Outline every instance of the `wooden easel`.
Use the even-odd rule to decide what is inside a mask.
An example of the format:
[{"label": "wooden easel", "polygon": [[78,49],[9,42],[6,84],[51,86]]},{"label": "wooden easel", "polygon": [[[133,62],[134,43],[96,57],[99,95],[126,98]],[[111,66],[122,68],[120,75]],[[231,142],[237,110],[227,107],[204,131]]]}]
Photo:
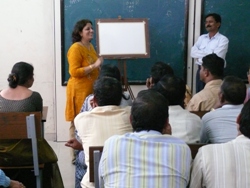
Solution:
[{"label": "wooden easel", "polygon": [[118,67],[121,73],[122,79],[121,77],[123,88],[124,91],[128,91],[132,100],[136,99],[135,98],[133,94],[132,90],[128,82],[127,77],[127,73],[126,60],[124,59],[119,59],[118,62]]}]

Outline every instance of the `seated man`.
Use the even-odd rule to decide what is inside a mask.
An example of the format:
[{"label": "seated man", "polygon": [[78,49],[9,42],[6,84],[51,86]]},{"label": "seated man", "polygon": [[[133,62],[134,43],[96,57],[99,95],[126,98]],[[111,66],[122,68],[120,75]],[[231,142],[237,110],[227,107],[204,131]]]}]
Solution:
[{"label": "seated man", "polygon": [[202,63],[200,71],[200,79],[206,84],[203,90],[202,90],[194,95],[191,99],[187,105],[187,110],[192,111],[210,111],[214,106],[217,102],[218,94],[222,81],[224,65],[224,60],[216,55],[217,54],[210,54],[202,58],[203,63]]},{"label": "seated man", "polygon": [[242,109],[240,114],[237,119],[237,127],[239,132],[237,137],[233,140],[229,142],[220,144],[211,144],[201,147],[198,152],[194,160],[193,165],[191,176],[190,188],[204,188],[202,187],[213,188],[217,187],[219,188],[223,187],[230,188],[248,188],[250,184],[250,170],[249,172],[250,164],[250,101],[248,101]]},{"label": "seated man", "polygon": [[[161,62],[156,62],[151,68],[151,77],[146,79],[146,85],[148,89],[152,88],[163,76],[168,75],[174,75],[174,71],[171,66],[165,63]],[[187,84],[186,86],[186,90],[184,102],[184,106],[186,107],[186,106],[190,100],[192,96],[192,93]]]},{"label": "seated man", "polygon": [[[122,95],[122,85],[117,79],[109,77],[102,77],[95,82],[94,87],[94,95],[93,102],[95,107],[92,111],[86,112],[81,113],[77,115],[74,121],[79,136],[81,140],[85,155],[85,161],[88,167],[89,165],[89,146],[100,146],[104,145],[105,140],[114,135],[119,135],[124,134],[128,132],[132,132],[132,128],[129,119],[131,106],[123,107],[119,106],[121,101]],[[81,187],[94,187],[93,183],[89,182],[89,171],[88,169],[81,182]]]},{"label": "seated man", "polygon": [[190,172],[191,158],[191,153],[189,148],[184,141],[171,136],[171,127],[168,122],[168,102],[161,94],[153,90],[144,90],[139,92],[137,97],[132,105],[131,112],[131,121],[134,133],[128,133],[124,135],[116,135],[108,139],[105,143],[99,166],[99,174],[101,187],[105,186],[106,187],[133,188],[146,187],[185,187],[188,185]]},{"label": "seated man", "polygon": [[227,142],[235,138],[238,134],[236,121],[235,121],[243,106],[246,94],[246,86],[244,82],[239,78],[233,76],[229,76],[224,79],[222,84],[220,88],[219,97],[219,104],[220,108],[207,113],[202,117],[202,127],[200,139],[201,143],[222,143]]},{"label": "seated man", "polygon": [[172,130],[172,136],[174,136],[183,140],[187,143],[194,143],[199,142],[200,138],[201,121],[200,117],[184,109],[184,105],[185,91],[186,90],[185,83],[182,79],[172,75],[167,75],[162,78],[153,88],[154,89],[161,93],[169,102],[169,120]]}]

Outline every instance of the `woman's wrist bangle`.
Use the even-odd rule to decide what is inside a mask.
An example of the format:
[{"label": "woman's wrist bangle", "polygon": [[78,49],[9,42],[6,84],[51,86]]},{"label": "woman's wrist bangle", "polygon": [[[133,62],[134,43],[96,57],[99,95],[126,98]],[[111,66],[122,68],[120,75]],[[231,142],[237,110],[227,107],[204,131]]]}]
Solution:
[{"label": "woman's wrist bangle", "polygon": [[91,68],[91,72],[93,70],[93,66],[91,65],[88,66]]}]

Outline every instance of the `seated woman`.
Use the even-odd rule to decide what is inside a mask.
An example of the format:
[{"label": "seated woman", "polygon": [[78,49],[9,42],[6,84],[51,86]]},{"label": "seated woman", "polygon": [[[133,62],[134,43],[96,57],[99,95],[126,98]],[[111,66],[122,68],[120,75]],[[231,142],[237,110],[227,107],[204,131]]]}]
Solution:
[{"label": "seated woman", "polygon": [[[0,93],[0,112],[26,112],[41,111],[42,113],[43,104],[41,95],[37,92],[33,91],[29,89],[33,84],[34,80],[33,73],[34,69],[32,65],[24,62],[18,62],[13,66],[12,70],[7,79],[9,83],[9,88],[3,89]],[[20,140],[1,140],[0,147],[0,166],[23,165],[32,165],[33,163],[31,144],[30,140],[26,139]],[[47,188],[57,187],[58,188],[64,188],[58,165],[57,164],[58,159],[52,148],[50,146],[45,139],[38,139],[38,147],[39,163],[45,163],[45,166],[43,170],[43,186]],[[10,177],[22,182],[29,187],[35,187],[35,178],[32,179],[34,173],[26,170],[12,171],[14,170],[6,170],[5,173]]]}]

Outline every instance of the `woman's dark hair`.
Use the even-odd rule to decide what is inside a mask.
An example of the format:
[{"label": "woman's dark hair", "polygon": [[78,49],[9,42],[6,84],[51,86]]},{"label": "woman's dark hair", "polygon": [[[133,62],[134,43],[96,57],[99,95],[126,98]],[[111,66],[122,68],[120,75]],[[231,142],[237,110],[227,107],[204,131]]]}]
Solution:
[{"label": "woman's dark hair", "polygon": [[21,86],[26,84],[28,80],[32,78],[33,76],[33,70],[34,70],[33,66],[28,63],[24,62],[17,62],[13,67],[10,74],[9,75],[8,79],[7,79],[11,88],[15,88],[19,85],[21,85]]},{"label": "woman's dark hair", "polygon": [[81,41],[81,37],[82,38],[80,34],[80,33],[82,30],[87,24],[88,23],[90,23],[92,26],[92,22],[91,21],[87,19],[84,19],[79,21],[75,24],[74,29],[72,33],[72,43],[78,42]]}]

